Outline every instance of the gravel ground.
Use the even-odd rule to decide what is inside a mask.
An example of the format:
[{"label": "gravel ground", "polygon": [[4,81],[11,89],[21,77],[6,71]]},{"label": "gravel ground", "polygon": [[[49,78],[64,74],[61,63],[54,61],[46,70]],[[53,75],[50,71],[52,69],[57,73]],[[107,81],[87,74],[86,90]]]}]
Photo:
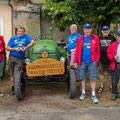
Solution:
[{"label": "gravel ground", "polygon": [[[73,101],[69,98],[66,86],[63,84],[55,84],[39,85],[35,86],[33,85],[27,86],[26,91],[26,96],[24,100],[22,101],[17,101],[15,96],[10,96],[9,94],[10,86],[10,82],[6,81],[5,81],[1,84],[1,88],[2,92],[4,89],[4,97],[0,97],[0,120],[119,120],[120,110],[120,98],[117,100],[113,102],[110,99],[111,95],[107,89],[105,90],[103,94],[99,95],[98,96],[99,100],[99,104],[93,104],[91,98],[90,88],[87,89],[87,96],[84,102],[83,100],[82,102],[78,100],[80,93],[79,88],[80,90],[80,85],[78,82],[77,89],[77,93],[76,97]],[[3,87],[7,85],[7,87]]]}]

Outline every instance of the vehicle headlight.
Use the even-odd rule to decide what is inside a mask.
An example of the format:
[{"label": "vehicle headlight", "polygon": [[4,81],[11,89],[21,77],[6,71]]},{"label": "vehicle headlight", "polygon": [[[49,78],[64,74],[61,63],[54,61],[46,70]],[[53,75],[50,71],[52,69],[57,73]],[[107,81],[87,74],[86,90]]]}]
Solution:
[{"label": "vehicle headlight", "polygon": [[30,63],[30,59],[28,58],[26,58],[25,61],[26,64],[29,64]]},{"label": "vehicle headlight", "polygon": [[65,57],[61,57],[60,60],[60,61],[65,62]]}]

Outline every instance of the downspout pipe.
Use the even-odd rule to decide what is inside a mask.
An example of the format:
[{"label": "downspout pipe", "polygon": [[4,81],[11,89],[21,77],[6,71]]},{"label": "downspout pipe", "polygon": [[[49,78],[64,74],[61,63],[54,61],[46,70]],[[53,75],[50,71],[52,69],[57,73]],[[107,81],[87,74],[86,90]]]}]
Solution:
[{"label": "downspout pipe", "polygon": [[40,15],[39,17],[40,21],[40,36],[42,39],[42,34],[41,21],[41,9],[43,5],[43,3],[37,4],[34,3],[30,0],[29,1],[29,3],[33,5],[39,5],[40,7],[39,11],[40,10],[39,16]]},{"label": "downspout pipe", "polygon": [[13,35],[13,7],[11,3],[10,4],[10,0],[8,0],[8,4],[11,8],[12,12],[11,14],[12,18],[11,16],[12,24],[12,37]]},{"label": "downspout pipe", "polygon": [[43,5],[44,4],[40,4],[40,33],[41,39],[43,37],[42,34],[42,30],[41,17],[41,9]]}]

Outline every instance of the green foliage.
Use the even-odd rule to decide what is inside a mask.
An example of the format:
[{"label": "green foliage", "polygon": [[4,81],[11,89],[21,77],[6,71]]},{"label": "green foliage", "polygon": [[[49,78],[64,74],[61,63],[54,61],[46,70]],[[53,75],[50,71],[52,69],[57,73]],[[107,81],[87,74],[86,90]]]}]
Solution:
[{"label": "green foliage", "polygon": [[120,8],[117,0],[115,3],[115,0],[114,1],[113,3],[113,0],[109,0],[105,1],[106,0],[102,0],[98,2],[94,2],[94,6],[97,6],[93,8],[92,9],[93,13],[92,11],[92,17],[94,14],[94,18],[93,16],[92,21],[96,23],[98,25],[102,25],[100,26],[104,25],[108,25],[108,26],[112,23],[118,23],[118,20],[120,12]]},{"label": "green foliage", "polygon": [[52,17],[52,23],[56,25],[56,28],[61,29],[59,30],[64,31],[66,27],[73,23],[79,25],[83,25],[83,24],[88,22],[89,23],[94,23],[96,26],[109,25],[112,23],[118,23],[118,19],[120,14],[119,0],[44,0],[44,5],[43,16],[45,16],[47,15]]}]

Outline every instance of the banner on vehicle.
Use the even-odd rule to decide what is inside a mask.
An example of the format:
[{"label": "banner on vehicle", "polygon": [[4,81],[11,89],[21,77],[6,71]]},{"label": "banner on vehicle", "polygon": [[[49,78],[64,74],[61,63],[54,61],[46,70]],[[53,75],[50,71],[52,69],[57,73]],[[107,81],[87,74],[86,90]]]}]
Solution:
[{"label": "banner on vehicle", "polygon": [[54,75],[59,75],[64,74],[65,70],[64,66],[64,62],[56,60],[49,58],[45,58],[47,59],[43,59],[37,60],[31,63],[26,66],[26,73],[29,77],[38,76]]}]

